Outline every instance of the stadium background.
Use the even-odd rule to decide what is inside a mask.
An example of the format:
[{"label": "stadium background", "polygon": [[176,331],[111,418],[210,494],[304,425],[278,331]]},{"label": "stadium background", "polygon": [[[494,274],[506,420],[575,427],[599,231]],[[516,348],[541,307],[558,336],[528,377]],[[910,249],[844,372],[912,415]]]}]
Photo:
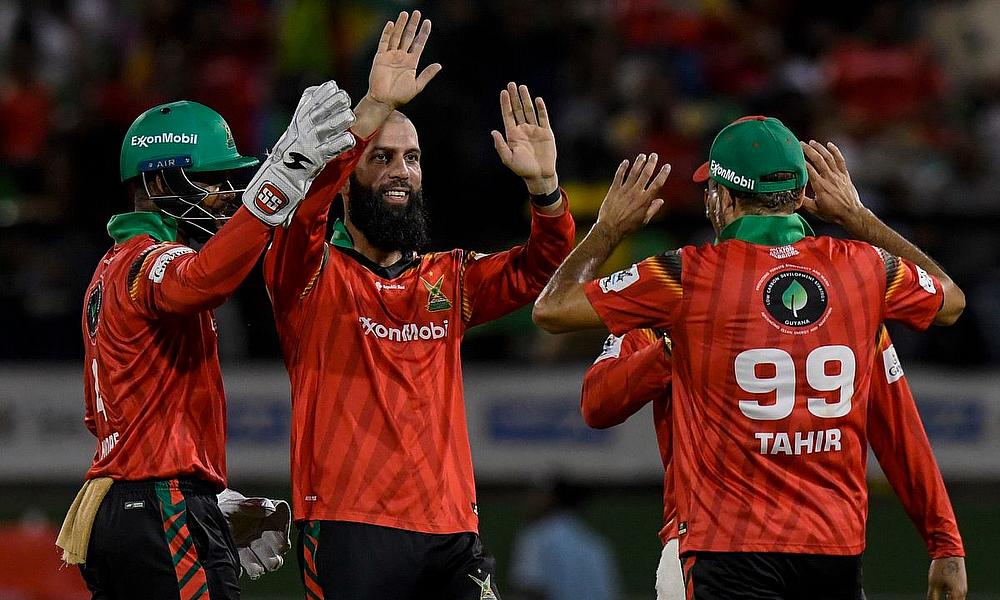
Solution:
[{"label": "stadium background", "polygon": [[[283,129],[302,88],[333,77],[357,99],[363,94],[377,31],[400,9],[420,8],[435,24],[424,62],[440,61],[445,69],[406,111],[419,129],[435,248],[503,249],[527,234],[526,192],[495,156],[488,130],[499,126],[497,93],[508,80],[526,83],[549,104],[559,147],[559,172],[581,231],[591,223],[617,160],[640,151],[654,150],[674,165],[663,213],[613,257],[609,269],[669,247],[710,240],[711,231],[701,214],[701,191],[687,176],[704,158],[715,130],[743,113],[776,115],[805,139],[833,140],[843,147],[865,203],[941,262],[966,291],[970,303],[958,325],[920,335],[892,330],[951,492],[967,548],[970,587],[976,598],[1000,598],[1000,308],[1000,180],[1000,1],[814,3],[789,1],[661,0],[353,2],[236,0],[226,1],[3,0],[0,5],[0,538],[6,550],[0,565],[0,598],[71,598],[49,569],[52,528],[74,494],[93,447],[82,425],[80,311],[84,287],[109,241],[103,227],[110,215],[128,209],[116,175],[121,138],[134,116],[155,103],[183,98],[205,102],[225,115],[243,152],[261,154]],[[636,415],[624,431],[588,432],[575,412],[582,372],[600,349],[604,333],[546,336],[521,312],[470,333],[465,346],[470,413],[484,540],[499,558],[502,586],[513,538],[531,510],[530,490],[561,474],[580,482],[588,491],[582,511],[588,523],[612,543],[626,598],[650,598],[661,506],[650,415]],[[237,490],[287,497],[287,398],[268,301],[257,272],[218,314],[231,420],[230,475]],[[922,544],[891,491],[874,469],[865,584],[871,598],[922,598],[927,561]],[[291,563],[282,572],[245,585],[245,598],[301,597]],[[15,583],[37,578],[35,595],[16,596]]]}]

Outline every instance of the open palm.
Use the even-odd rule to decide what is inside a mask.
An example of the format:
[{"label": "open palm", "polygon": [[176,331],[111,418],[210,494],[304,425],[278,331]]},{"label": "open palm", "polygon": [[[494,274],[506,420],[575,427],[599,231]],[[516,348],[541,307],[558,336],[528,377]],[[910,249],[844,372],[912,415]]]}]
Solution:
[{"label": "open palm", "polygon": [[533,103],[527,86],[516,86],[512,81],[500,94],[501,112],[505,130],[503,136],[496,130],[491,132],[498,153],[504,165],[527,181],[530,189],[534,184],[543,185],[546,181],[551,182],[556,176],[556,146],[546,107],[541,97],[535,98]]},{"label": "open palm", "polygon": [[426,85],[442,68],[440,64],[436,63],[429,65],[418,75],[416,70],[421,55],[430,33],[432,23],[428,20],[420,23],[421,15],[419,11],[414,11],[412,17],[405,11],[400,13],[396,21],[387,22],[381,35],[369,78],[369,89],[368,94],[371,98],[392,108],[403,105],[423,90]]}]

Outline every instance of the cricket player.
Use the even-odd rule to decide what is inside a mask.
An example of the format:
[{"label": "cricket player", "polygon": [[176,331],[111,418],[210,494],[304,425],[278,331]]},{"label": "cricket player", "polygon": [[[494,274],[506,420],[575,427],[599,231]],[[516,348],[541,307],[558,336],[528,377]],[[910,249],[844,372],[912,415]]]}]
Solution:
[{"label": "cricket player", "polygon": [[[430,77],[416,76],[416,65],[431,28],[415,10],[386,25],[371,71],[368,98],[385,109],[385,122],[374,137],[359,137],[356,147],[327,167],[289,226],[278,231],[265,257],[264,272],[291,381],[293,421],[291,447],[293,516],[300,530],[300,565],[308,599],[418,599],[479,600],[498,597],[493,561],[485,553],[477,533],[478,512],[464,407],[460,344],[468,328],[497,318],[531,302],[574,244],[574,224],[557,182],[555,142],[543,100],[531,98],[527,87],[510,84],[500,97],[505,133],[491,132],[502,162],[525,181],[531,201],[532,225],[528,242],[507,251],[487,255],[463,250],[421,253],[427,237],[420,145],[414,124],[395,109],[417,94]],[[332,242],[325,241],[328,208],[338,192],[342,192],[346,218],[335,224]],[[383,71],[389,62],[407,66],[391,82]],[[455,190],[469,198],[471,224],[478,190]],[[435,126],[450,126],[444,118]]]},{"label": "cricket player", "polygon": [[[887,331],[883,328],[879,335],[878,350],[873,367],[867,438],[887,478],[925,542],[931,561],[928,579],[928,597],[935,600],[939,598],[964,598],[967,590],[963,546],[952,507],[904,373]],[[652,403],[654,424],[664,471],[664,525],[659,534],[663,547],[656,573],[655,587],[658,600],[684,600],[685,591],[679,558],[673,483],[670,398],[671,367],[669,338],[650,329],[631,330],[622,336],[609,336],[600,355],[585,375],[580,408],[587,424],[596,428],[608,428],[622,423],[648,403]]]},{"label": "cricket player", "polygon": [[[534,321],[552,333],[606,325],[615,335],[642,328],[663,329],[672,337],[673,460],[678,536],[689,594],[698,600],[754,598],[862,598],[861,553],[864,547],[865,435],[871,374],[881,322],[895,319],[917,329],[954,322],[964,309],[964,295],[942,269],[863,207],[837,148],[816,143],[802,145],[778,119],[748,116],[724,128],[713,142],[709,160],[694,176],[706,184],[706,209],[720,242],[668,252],[596,281],[594,272],[625,236],[651,217],[663,202],[656,196],[669,173],[669,166],[656,170],[656,154],[621,163],[592,230],[562,265],[535,304]],[[843,225],[857,241],[818,237],[794,211],[804,204],[810,210]],[[804,200],[806,181],[811,182],[817,198]]]},{"label": "cricket player", "polygon": [[[222,304],[251,270],[271,236],[274,226],[287,220],[324,164],[353,146],[350,98],[331,81],[305,91],[289,126],[244,191],[229,185],[231,172],[257,165],[258,159],[239,154],[225,119],[215,111],[196,102],[180,101],[153,107],[138,117],[124,137],[120,159],[120,177],[136,211],[113,216],[106,229],[115,243],[101,260],[86,291],[83,313],[85,424],[98,440],[84,487],[69,511],[58,541],[67,563],[78,564],[94,599],[152,599],[239,598],[240,561],[230,527],[217,504],[217,494],[226,487],[226,409],[212,309]],[[280,556],[262,556],[257,571],[280,564]],[[199,252],[189,245],[191,240],[207,240]],[[244,532],[254,527],[244,519]]]}]

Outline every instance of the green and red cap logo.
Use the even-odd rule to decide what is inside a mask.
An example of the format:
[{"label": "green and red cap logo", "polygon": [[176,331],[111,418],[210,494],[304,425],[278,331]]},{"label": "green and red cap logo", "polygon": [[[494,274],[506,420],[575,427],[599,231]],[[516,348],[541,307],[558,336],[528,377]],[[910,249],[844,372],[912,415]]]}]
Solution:
[{"label": "green and red cap logo", "polygon": [[[778,119],[764,116],[747,116],[734,121],[718,134],[712,144],[708,160],[693,174],[693,181],[701,183],[711,179],[732,190],[754,193],[765,193],[795,190],[804,187],[808,180],[804,155],[796,136]],[[762,181],[763,177],[778,172],[787,172],[795,175],[792,179],[777,181]]]}]

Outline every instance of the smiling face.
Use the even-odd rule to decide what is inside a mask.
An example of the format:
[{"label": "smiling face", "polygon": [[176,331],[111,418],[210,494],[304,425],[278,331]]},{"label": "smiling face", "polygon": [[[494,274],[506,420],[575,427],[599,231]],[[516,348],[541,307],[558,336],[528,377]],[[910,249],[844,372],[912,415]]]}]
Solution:
[{"label": "smiling face", "polygon": [[428,241],[427,217],[423,200],[419,142],[412,121],[396,111],[387,121],[378,135],[369,145],[351,176],[345,195],[347,215],[351,224],[361,231],[371,244],[384,251],[403,251],[420,250]]}]

